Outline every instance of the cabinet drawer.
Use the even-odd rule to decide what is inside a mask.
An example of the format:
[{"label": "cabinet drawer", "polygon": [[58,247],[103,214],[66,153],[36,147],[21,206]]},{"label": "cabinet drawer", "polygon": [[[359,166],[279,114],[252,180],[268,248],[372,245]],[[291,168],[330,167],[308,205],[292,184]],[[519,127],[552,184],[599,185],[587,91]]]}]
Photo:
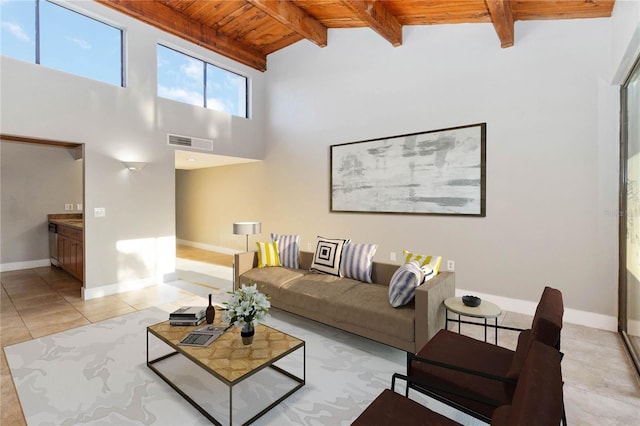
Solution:
[{"label": "cabinet drawer", "polygon": [[58,226],[58,234],[63,235],[77,240],[82,241],[83,237],[83,231],[78,229],[72,228],[65,226]]}]

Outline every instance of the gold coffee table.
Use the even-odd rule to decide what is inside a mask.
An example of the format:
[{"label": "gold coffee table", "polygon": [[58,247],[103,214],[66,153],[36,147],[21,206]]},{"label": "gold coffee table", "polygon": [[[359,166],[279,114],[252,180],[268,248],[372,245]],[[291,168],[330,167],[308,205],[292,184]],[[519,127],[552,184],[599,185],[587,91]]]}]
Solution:
[{"label": "gold coffee table", "polygon": [[[178,344],[189,332],[204,325],[196,326],[172,326],[167,321],[147,327],[147,366],[173,388],[212,422],[219,425],[223,425],[214,415],[218,410],[202,407],[212,399],[220,400],[219,406],[224,406],[228,403],[228,424],[234,424],[234,386],[261,372],[271,374],[262,370],[269,369],[278,373],[278,378],[283,375],[285,389],[283,394],[265,407],[257,406],[258,414],[246,413],[253,407],[245,401],[241,406],[240,413],[251,417],[241,424],[250,424],[289,396],[305,384],[306,364],[305,342],[275,329],[261,324],[256,327],[252,346],[243,346],[239,329],[231,328],[206,347],[183,346]],[[188,374],[198,384],[190,387],[192,391],[201,387],[202,376],[214,378],[219,382],[213,385],[219,388],[221,383],[228,388],[228,395],[218,389],[213,391],[193,392],[191,396],[185,385],[189,380]],[[299,362],[296,362],[294,353],[302,349],[301,374],[294,374],[274,364],[286,357],[293,356],[294,363],[299,369]],[[155,337],[166,345],[152,341],[156,349],[160,346],[170,347],[169,353],[150,359],[150,339]],[[187,369],[180,365],[173,370],[162,363],[183,362],[184,358],[199,368],[194,368],[189,364]],[[174,360],[174,356],[185,357],[181,360]],[[287,391],[289,383],[294,387]],[[201,401],[197,402],[198,396]]]}]

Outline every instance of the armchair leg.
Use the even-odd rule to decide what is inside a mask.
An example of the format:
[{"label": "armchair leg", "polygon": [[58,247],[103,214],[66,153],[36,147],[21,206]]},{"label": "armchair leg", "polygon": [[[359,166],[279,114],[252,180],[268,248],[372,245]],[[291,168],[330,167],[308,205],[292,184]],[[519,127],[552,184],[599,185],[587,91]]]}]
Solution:
[{"label": "armchair leg", "polygon": [[563,399],[562,404],[562,417],[561,421],[563,426],[567,426],[567,422],[565,406],[564,401]]}]

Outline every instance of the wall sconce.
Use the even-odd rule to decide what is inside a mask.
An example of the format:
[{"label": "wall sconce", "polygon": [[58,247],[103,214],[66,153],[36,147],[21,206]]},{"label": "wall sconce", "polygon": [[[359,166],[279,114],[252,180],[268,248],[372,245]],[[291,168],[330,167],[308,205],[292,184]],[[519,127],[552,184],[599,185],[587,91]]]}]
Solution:
[{"label": "wall sconce", "polygon": [[233,233],[237,235],[246,235],[246,250],[248,253],[248,236],[250,235],[257,234],[261,232],[261,222],[237,222],[233,224]]},{"label": "wall sconce", "polygon": [[131,162],[123,161],[122,163],[124,164],[126,168],[133,172],[141,171],[146,165],[148,163],[142,162]]}]

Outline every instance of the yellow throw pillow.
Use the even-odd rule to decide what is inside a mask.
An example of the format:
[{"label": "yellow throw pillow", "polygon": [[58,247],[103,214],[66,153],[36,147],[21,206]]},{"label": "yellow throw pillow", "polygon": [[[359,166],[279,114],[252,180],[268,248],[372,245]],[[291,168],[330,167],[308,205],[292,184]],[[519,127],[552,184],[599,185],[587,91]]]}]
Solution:
[{"label": "yellow throw pillow", "polygon": [[281,266],[279,259],[278,252],[278,245],[277,241],[272,242],[257,242],[258,250],[258,268],[269,267],[277,267]]},{"label": "yellow throw pillow", "polygon": [[417,261],[420,266],[428,265],[432,268],[434,276],[438,274],[439,270],[442,260],[442,256],[430,256],[418,254],[413,253],[403,249],[403,256],[405,264],[410,263],[412,261]]}]

